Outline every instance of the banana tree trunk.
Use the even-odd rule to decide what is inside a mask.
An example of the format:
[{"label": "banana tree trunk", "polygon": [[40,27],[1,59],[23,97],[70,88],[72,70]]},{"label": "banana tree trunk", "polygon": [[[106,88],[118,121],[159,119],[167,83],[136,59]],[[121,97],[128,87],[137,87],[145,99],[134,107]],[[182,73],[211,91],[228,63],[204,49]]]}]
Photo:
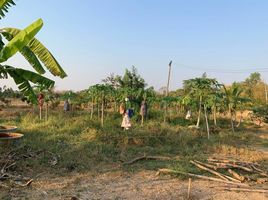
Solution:
[{"label": "banana tree trunk", "polygon": [[210,133],[208,120],[207,111],[206,105],[204,105],[204,111],[206,124],[207,132],[208,140],[210,137]]},{"label": "banana tree trunk", "polygon": [[198,117],[196,126],[199,127],[200,123],[201,114],[202,104],[202,96],[200,96],[199,101],[199,106]]}]

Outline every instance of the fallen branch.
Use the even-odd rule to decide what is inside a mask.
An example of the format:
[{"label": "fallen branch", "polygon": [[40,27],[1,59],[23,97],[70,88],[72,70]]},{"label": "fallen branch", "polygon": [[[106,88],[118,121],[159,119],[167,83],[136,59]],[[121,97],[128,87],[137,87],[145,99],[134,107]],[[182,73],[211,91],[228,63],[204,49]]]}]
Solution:
[{"label": "fallen branch", "polygon": [[228,169],[228,172],[235,178],[241,181],[242,183],[245,179],[245,177],[241,175],[240,175],[234,171],[230,169]]},{"label": "fallen branch", "polygon": [[264,171],[260,169],[253,165],[251,167],[259,174],[263,176],[268,177],[268,174]]},{"label": "fallen branch", "polygon": [[198,167],[199,168],[209,172],[217,176],[226,181],[228,181],[228,179],[218,172],[217,172],[202,165],[197,163],[197,162],[191,160],[190,163],[191,163]]},{"label": "fallen branch", "polygon": [[176,174],[188,175],[189,176],[198,178],[206,180],[219,182],[224,183],[235,185],[245,186],[249,186],[246,184],[242,183],[238,183],[230,181],[226,181],[218,178],[214,178],[206,176],[200,175],[189,173],[182,172],[168,169],[164,168],[165,169],[160,169],[159,168],[158,173],[162,173],[169,174],[167,173]]},{"label": "fallen branch", "polygon": [[171,160],[171,159],[170,157],[158,156],[149,156],[143,155],[143,156],[135,158],[134,159],[127,162],[124,162],[123,165],[129,165],[141,160]]},{"label": "fallen branch", "polygon": [[195,162],[204,166],[212,169],[217,170],[217,166],[205,163],[195,160],[194,159]]},{"label": "fallen branch", "polygon": [[260,164],[253,162],[240,161],[227,159],[220,159],[208,158],[207,161],[211,163],[215,162],[220,163],[227,163],[241,165],[252,166],[250,165],[260,166]]},{"label": "fallen branch", "polygon": [[256,189],[242,188],[235,188],[222,187],[218,189],[221,189],[229,191],[233,191],[244,192],[249,192],[264,193],[268,193],[268,190],[264,189]]},{"label": "fallen branch", "polygon": [[30,186],[30,185],[33,181],[33,179],[28,180],[25,184],[24,182],[24,184],[20,182],[16,181],[15,180],[15,184],[20,185],[18,186],[25,187]]},{"label": "fallen branch", "polygon": [[227,169],[234,168],[235,168],[243,170],[249,172],[253,172],[253,169],[248,167],[243,166],[235,164],[227,163],[213,163],[219,168]]}]

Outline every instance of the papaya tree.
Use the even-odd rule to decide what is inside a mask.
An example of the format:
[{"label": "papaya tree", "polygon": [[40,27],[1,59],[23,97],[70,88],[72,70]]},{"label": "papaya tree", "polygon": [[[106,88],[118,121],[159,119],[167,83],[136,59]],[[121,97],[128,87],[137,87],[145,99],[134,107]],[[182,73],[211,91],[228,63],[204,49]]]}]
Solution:
[{"label": "papaya tree", "polygon": [[193,79],[185,80],[184,83],[184,87],[187,92],[188,90],[188,95],[189,95],[197,101],[198,101],[198,116],[197,120],[196,127],[199,127],[200,123],[202,108],[203,107],[205,118],[208,137],[208,140],[210,135],[209,126],[208,120],[207,109],[209,105],[209,98],[210,96],[215,94],[215,92],[219,86],[219,85],[216,79],[207,78],[205,72],[202,77]]}]

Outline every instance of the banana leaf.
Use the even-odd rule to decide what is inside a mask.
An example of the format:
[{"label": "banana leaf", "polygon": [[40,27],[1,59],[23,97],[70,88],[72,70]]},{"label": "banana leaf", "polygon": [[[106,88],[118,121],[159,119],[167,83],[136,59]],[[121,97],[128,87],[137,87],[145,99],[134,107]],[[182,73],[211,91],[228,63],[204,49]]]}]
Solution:
[{"label": "banana leaf", "polygon": [[[3,62],[7,60],[11,57],[18,51],[22,49],[25,45],[27,45],[38,32],[41,28],[43,24],[42,20],[40,19],[39,19],[33,23],[20,32],[1,50],[0,55],[0,62]],[[1,32],[3,31],[2,29]]]},{"label": "banana leaf", "polygon": [[43,76],[31,71],[22,69],[20,68],[16,68],[6,65],[4,65],[3,68],[6,73],[13,78],[15,82],[18,86],[19,90],[23,93],[23,95],[27,97],[34,103],[38,102],[37,101],[36,96],[30,83],[31,82],[35,84],[39,84],[44,86],[45,88],[49,89],[53,87],[55,82]]},{"label": "banana leaf", "polygon": [[4,16],[5,18],[5,13],[7,13],[9,8],[14,5],[15,5],[15,4],[14,0],[0,0],[0,18],[1,20]]},{"label": "banana leaf", "polygon": [[[39,61],[40,60],[51,73],[56,76],[61,76],[59,77],[63,78],[67,76],[66,74],[57,61],[51,53],[40,41],[35,38],[33,38],[29,43],[28,45],[23,48],[20,52],[28,61],[34,68],[37,72],[43,74],[44,70],[41,65]],[[1,33],[8,41],[12,40],[16,35],[20,33],[20,30],[15,28],[4,28]],[[38,56],[39,60],[35,57]],[[31,53],[31,56],[29,56],[29,53]]]}]

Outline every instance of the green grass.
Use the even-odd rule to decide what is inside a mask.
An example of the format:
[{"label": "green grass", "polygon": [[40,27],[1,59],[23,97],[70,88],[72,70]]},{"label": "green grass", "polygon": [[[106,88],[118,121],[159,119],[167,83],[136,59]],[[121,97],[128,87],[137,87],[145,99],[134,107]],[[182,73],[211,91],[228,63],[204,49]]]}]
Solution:
[{"label": "green grass", "polygon": [[[196,168],[188,162],[193,159],[203,160],[215,154],[225,156],[236,156],[246,159],[252,159],[256,158],[254,150],[247,150],[250,145],[256,143],[258,139],[244,127],[236,133],[232,133],[227,129],[222,129],[216,134],[212,134],[210,140],[207,139],[205,128],[201,127],[201,131],[188,129],[189,122],[184,120],[183,117],[177,116],[169,123],[164,123],[154,118],[148,119],[142,128],[137,116],[133,123],[133,128],[127,131],[123,131],[120,126],[121,120],[121,115],[109,113],[103,128],[100,125],[100,121],[95,117],[90,120],[90,113],[83,111],[77,111],[73,113],[64,113],[60,111],[55,111],[50,114],[48,121],[39,121],[37,114],[23,114],[14,119],[4,120],[3,118],[0,123],[17,125],[20,132],[24,134],[24,138],[22,142],[27,148],[20,149],[21,153],[27,153],[27,149],[36,154],[36,158],[23,159],[19,160],[19,167],[22,171],[30,168],[37,173],[46,171],[52,174],[61,175],[65,175],[71,172],[86,172],[90,171],[95,172],[103,171],[112,166],[122,164],[122,162],[127,161],[144,154],[148,155],[152,155],[176,157],[176,159],[171,161],[141,161],[129,166],[121,166],[120,169],[128,171],[151,170],[156,170],[159,168],[172,168],[180,171],[196,173],[201,172]],[[57,158],[58,162],[55,166],[50,164],[53,156]]]}]

